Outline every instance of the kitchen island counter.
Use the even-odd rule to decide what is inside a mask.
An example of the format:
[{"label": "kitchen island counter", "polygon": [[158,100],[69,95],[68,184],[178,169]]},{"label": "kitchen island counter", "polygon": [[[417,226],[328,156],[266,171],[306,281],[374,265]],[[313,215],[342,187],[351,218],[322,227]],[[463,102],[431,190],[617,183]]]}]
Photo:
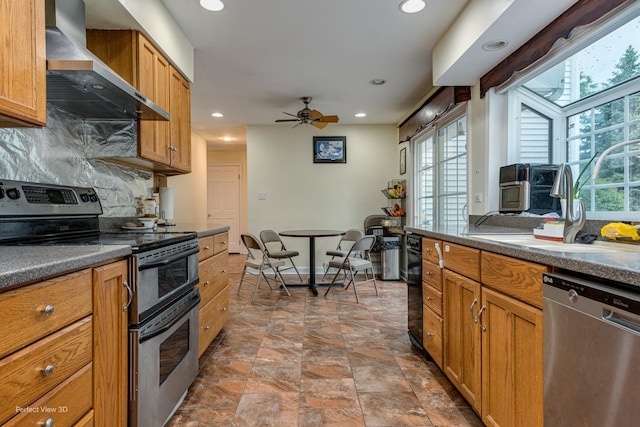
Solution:
[{"label": "kitchen island counter", "polygon": [[[470,230],[465,227],[456,228],[425,226],[406,226],[405,231],[431,238],[438,239],[525,260],[605,279],[640,287],[640,246],[636,246],[639,250],[633,251],[626,250],[599,252],[595,251],[583,252],[570,252],[571,248],[567,251],[550,250],[518,244],[514,242],[504,242],[494,241],[481,238],[483,234],[507,234],[517,233],[518,229],[507,229],[499,227],[484,226],[480,228]],[[521,232],[531,234],[529,230],[521,230]],[[625,243],[611,243],[617,245],[629,245]],[[567,247],[574,246],[580,244],[574,244]]]},{"label": "kitchen island counter", "polygon": [[126,245],[57,245],[55,246],[0,246],[0,291],[8,289],[17,285],[21,285],[43,280],[52,277],[130,255],[132,246]]}]

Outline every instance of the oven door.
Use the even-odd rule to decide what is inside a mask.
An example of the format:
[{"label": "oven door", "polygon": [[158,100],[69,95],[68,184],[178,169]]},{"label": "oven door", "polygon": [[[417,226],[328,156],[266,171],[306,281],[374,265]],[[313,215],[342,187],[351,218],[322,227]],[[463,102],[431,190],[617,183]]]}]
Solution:
[{"label": "oven door", "polygon": [[152,251],[143,252],[130,257],[133,264],[130,269],[133,294],[133,299],[130,311],[130,324],[136,324],[143,323],[182,295],[191,290],[199,282],[198,265],[198,250],[197,241],[194,248],[188,241],[183,244],[178,244]]},{"label": "oven door", "polygon": [[198,374],[198,335],[199,325],[198,306],[200,299],[199,290],[195,289],[143,325],[137,325],[129,330],[130,357],[129,362],[129,425],[133,427],[155,427],[164,425],[182,402],[190,386]]}]

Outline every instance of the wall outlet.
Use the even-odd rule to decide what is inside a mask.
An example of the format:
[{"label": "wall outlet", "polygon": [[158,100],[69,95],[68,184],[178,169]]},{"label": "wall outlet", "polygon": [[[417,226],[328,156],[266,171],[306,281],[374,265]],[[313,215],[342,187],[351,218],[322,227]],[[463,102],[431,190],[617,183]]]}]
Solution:
[{"label": "wall outlet", "polygon": [[482,193],[474,193],[474,194],[473,198],[474,202],[478,203],[482,202]]},{"label": "wall outlet", "polygon": [[258,200],[266,200],[266,193],[264,192],[259,192],[258,196]]}]

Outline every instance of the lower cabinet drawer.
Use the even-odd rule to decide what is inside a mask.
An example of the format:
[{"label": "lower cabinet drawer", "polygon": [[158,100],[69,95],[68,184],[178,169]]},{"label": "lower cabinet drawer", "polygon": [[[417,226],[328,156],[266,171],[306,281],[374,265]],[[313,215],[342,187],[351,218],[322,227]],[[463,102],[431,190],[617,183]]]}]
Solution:
[{"label": "lower cabinet drawer", "polygon": [[93,409],[92,409],[73,425],[73,427],[93,427],[94,425],[94,413]]},{"label": "lower cabinet drawer", "polygon": [[431,356],[437,365],[442,369],[443,365],[443,319],[425,305],[423,305],[423,344],[425,349]]},{"label": "lower cabinet drawer", "polygon": [[215,297],[211,301],[200,307],[199,318],[199,356],[203,354],[214,339],[218,334],[228,319],[228,309],[229,305],[228,290],[228,285]]},{"label": "lower cabinet drawer", "polygon": [[[92,318],[89,316],[53,334],[38,341],[31,345],[0,360],[0,376],[3,380],[3,385],[0,389],[0,423],[4,422],[15,415],[17,408],[24,408],[60,384],[83,367],[92,361]],[[71,401],[65,403],[68,407]]]},{"label": "lower cabinet drawer", "polygon": [[199,287],[202,300],[202,304],[205,304],[218,294],[222,289],[228,285],[228,276],[227,272],[228,258],[228,252],[221,252],[201,262],[199,266],[200,270],[200,280]]},{"label": "lower cabinet drawer", "polygon": [[442,292],[436,289],[425,282],[422,283],[423,299],[424,304],[437,314],[437,315],[442,316]]},{"label": "lower cabinet drawer", "polygon": [[65,326],[90,314],[92,309],[92,269],[84,270],[5,292],[0,293],[0,357],[7,355]]},{"label": "lower cabinet drawer", "polygon": [[21,412],[4,425],[5,427],[34,426],[47,425],[46,422],[57,427],[64,427],[78,425],[92,425],[94,424],[77,424],[84,416],[93,407],[92,390],[93,386],[92,375],[92,364],[90,363],[41,398],[27,407],[20,408]]}]

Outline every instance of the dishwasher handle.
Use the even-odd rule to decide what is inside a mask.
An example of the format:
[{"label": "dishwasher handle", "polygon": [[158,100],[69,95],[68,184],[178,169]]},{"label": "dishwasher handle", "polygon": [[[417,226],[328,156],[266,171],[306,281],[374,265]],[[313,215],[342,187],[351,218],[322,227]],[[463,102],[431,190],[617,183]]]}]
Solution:
[{"label": "dishwasher handle", "polygon": [[640,334],[640,321],[633,319],[629,316],[610,310],[606,308],[602,308],[602,319],[617,326],[620,326],[631,330],[639,334]]}]

